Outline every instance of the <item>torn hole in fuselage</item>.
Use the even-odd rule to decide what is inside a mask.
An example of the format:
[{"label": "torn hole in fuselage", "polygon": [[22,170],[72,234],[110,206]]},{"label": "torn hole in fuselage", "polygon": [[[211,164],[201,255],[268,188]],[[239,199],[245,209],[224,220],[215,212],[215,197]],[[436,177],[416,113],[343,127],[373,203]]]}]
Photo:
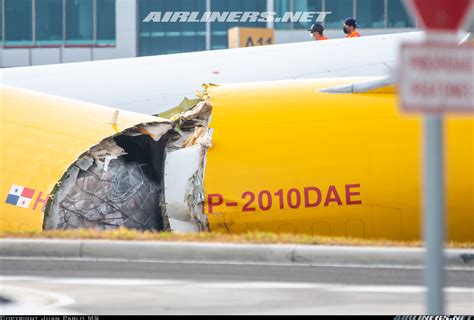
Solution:
[{"label": "torn hole in fuselage", "polygon": [[[122,227],[134,229],[159,231],[166,230],[168,224],[161,212],[163,170],[162,166],[166,142],[169,137],[167,133],[173,126],[168,123],[157,123],[146,125],[142,125],[106,139],[86,152],[70,167],[53,192],[53,198],[47,206],[43,223],[43,229],[66,229],[91,228],[104,230]],[[147,128],[151,130],[161,128],[165,134],[159,137],[140,133]]]},{"label": "torn hole in fuselage", "polygon": [[[212,145],[207,126],[211,110],[208,101],[201,101],[193,108],[174,117],[170,123],[158,123],[138,126],[106,139],[86,152],[71,166],[52,192],[52,199],[48,202],[43,223],[43,229],[66,229],[89,228],[104,230],[122,227],[142,230],[163,231],[198,231],[207,230],[207,220],[202,212],[204,198],[203,183],[203,169],[206,150]],[[166,165],[170,160],[174,163],[179,163],[187,167],[173,167],[166,178]],[[172,191],[179,189],[178,193]]]}]

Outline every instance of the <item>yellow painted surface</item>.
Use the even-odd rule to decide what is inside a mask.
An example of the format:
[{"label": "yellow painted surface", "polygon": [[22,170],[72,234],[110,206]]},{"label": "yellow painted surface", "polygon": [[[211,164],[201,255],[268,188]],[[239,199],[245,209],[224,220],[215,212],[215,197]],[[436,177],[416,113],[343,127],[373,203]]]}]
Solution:
[{"label": "yellow painted surface", "polygon": [[[70,165],[83,153],[104,139],[141,123],[165,121],[164,119],[124,111],[120,111],[116,127],[111,124],[112,119],[115,109],[45,95],[6,87],[0,87],[0,148],[1,152],[0,163],[0,229],[13,231],[22,230],[38,230],[42,229],[43,215],[42,210],[48,195]],[[34,190],[31,202],[26,201],[27,208],[7,204],[6,199],[13,185],[28,188]]]},{"label": "yellow painted surface", "polygon": [[[209,201],[205,207],[212,231],[241,233],[252,230],[403,240],[419,239],[421,234],[421,118],[417,115],[401,115],[394,94],[339,94],[319,93],[317,89],[351,83],[354,79],[328,79],[208,86],[213,108],[211,127],[213,131],[213,148],[208,150],[204,179],[206,198],[214,202],[210,214]],[[116,128],[110,124],[115,109],[9,88],[1,88],[0,93],[0,229],[12,231],[23,230],[40,230],[43,218],[42,210],[45,199],[70,165],[84,152],[105,138],[141,123],[166,121],[155,117],[121,111]],[[474,123],[472,117],[450,117],[446,120],[446,195],[448,240],[474,241]],[[5,204],[12,185],[30,188],[35,192],[27,208]],[[242,212],[245,205],[250,211]]]},{"label": "yellow painted surface", "polygon": [[228,44],[229,48],[237,48],[258,46],[269,45],[274,44],[274,30],[266,28],[251,28],[235,27],[228,30]]},{"label": "yellow painted surface", "polygon": [[[394,94],[333,94],[316,92],[318,88],[348,83],[351,79],[326,81],[312,80],[218,86],[211,86],[208,90],[213,108],[211,126],[213,130],[213,148],[208,150],[204,180],[206,196],[205,212],[209,215],[211,231],[242,233],[251,230],[406,240],[421,239],[421,165],[422,161],[421,138],[421,116],[401,114]],[[446,172],[447,236],[450,241],[474,241],[474,122],[472,117],[448,116],[446,122]],[[305,204],[305,187],[308,191],[308,204]],[[321,201],[318,205],[318,189],[321,193]]]}]

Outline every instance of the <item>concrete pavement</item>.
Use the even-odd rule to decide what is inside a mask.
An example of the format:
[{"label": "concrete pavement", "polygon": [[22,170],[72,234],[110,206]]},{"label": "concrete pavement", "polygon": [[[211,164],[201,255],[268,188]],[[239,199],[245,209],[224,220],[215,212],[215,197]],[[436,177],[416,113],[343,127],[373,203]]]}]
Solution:
[{"label": "concrete pavement", "polygon": [[[39,304],[43,313],[122,314],[423,314],[424,310],[423,270],[415,266],[396,267],[346,266],[341,265],[325,266],[237,263],[226,263],[202,262],[198,263],[178,262],[137,261],[65,258],[11,258],[0,258],[0,281],[3,294],[16,300],[24,306],[35,306],[31,312],[35,314]],[[474,314],[474,275],[472,269],[447,270],[446,293],[448,314]],[[16,308],[24,313],[25,307]],[[58,313],[55,308],[62,308]]]},{"label": "concrete pavement", "polygon": [[[423,248],[383,248],[282,245],[246,245],[199,243],[81,240],[37,240],[1,239],[0,244],[0,295],[14,302],[2,305],[1,314],[237,314],[424,314]],[[474,314],[474,259],[473,250],[446,250],[446,309],[449,314]]]}]

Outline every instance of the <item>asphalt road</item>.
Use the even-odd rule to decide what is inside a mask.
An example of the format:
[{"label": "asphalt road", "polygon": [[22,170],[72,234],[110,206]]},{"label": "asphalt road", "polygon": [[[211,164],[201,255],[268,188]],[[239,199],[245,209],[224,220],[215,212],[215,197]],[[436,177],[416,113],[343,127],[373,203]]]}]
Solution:
[{"label": "asphalt road", "polygon": [[[157,262],[105,261],[93,260],[33,259],[0,258],[0,296],[16,301],[17,305],[8,304],[1,310],[4,314],[17,312],[20,303],[22,310],[28,310],[32,313],[49,313],[114,314],[349,314],[424,314],[423,270],[419,268],[342,266],[293,266],[269,265]],[[474,314],[474,269],[453,269],[446,272],[446,289],[447,312],[451,314]]]}]

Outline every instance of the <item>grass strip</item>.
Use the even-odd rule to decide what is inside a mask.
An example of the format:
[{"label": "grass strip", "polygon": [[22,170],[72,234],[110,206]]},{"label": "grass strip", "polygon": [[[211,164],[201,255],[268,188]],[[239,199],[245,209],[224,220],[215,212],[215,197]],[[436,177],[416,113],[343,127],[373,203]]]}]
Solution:
[{"label": "grass strip", "polygon": [[[254,244],[296,244],[309,245],[352,246],[415,247],[421,247],[424,243],[420,241],[395,241],[383,239],[364,239],[337,237],[330,237],[295,234],[280,234],[259,232],[255,232],[240,234],[228,234],[212,232],[190,233],[140,231],[120,228],[122,229],[108,230],[83,229],[71,230],[33,231],[14,232],[6,231],[0,231],[0,238],[45,239],[90,239],[113,240],[144,241],[168,241],[191,242],[201,242],[210,243],[214,242],[225,243]],[[449,248],[459,248],[470,249],[474,248],[474,242],[450,242],[445,245]]]}]

